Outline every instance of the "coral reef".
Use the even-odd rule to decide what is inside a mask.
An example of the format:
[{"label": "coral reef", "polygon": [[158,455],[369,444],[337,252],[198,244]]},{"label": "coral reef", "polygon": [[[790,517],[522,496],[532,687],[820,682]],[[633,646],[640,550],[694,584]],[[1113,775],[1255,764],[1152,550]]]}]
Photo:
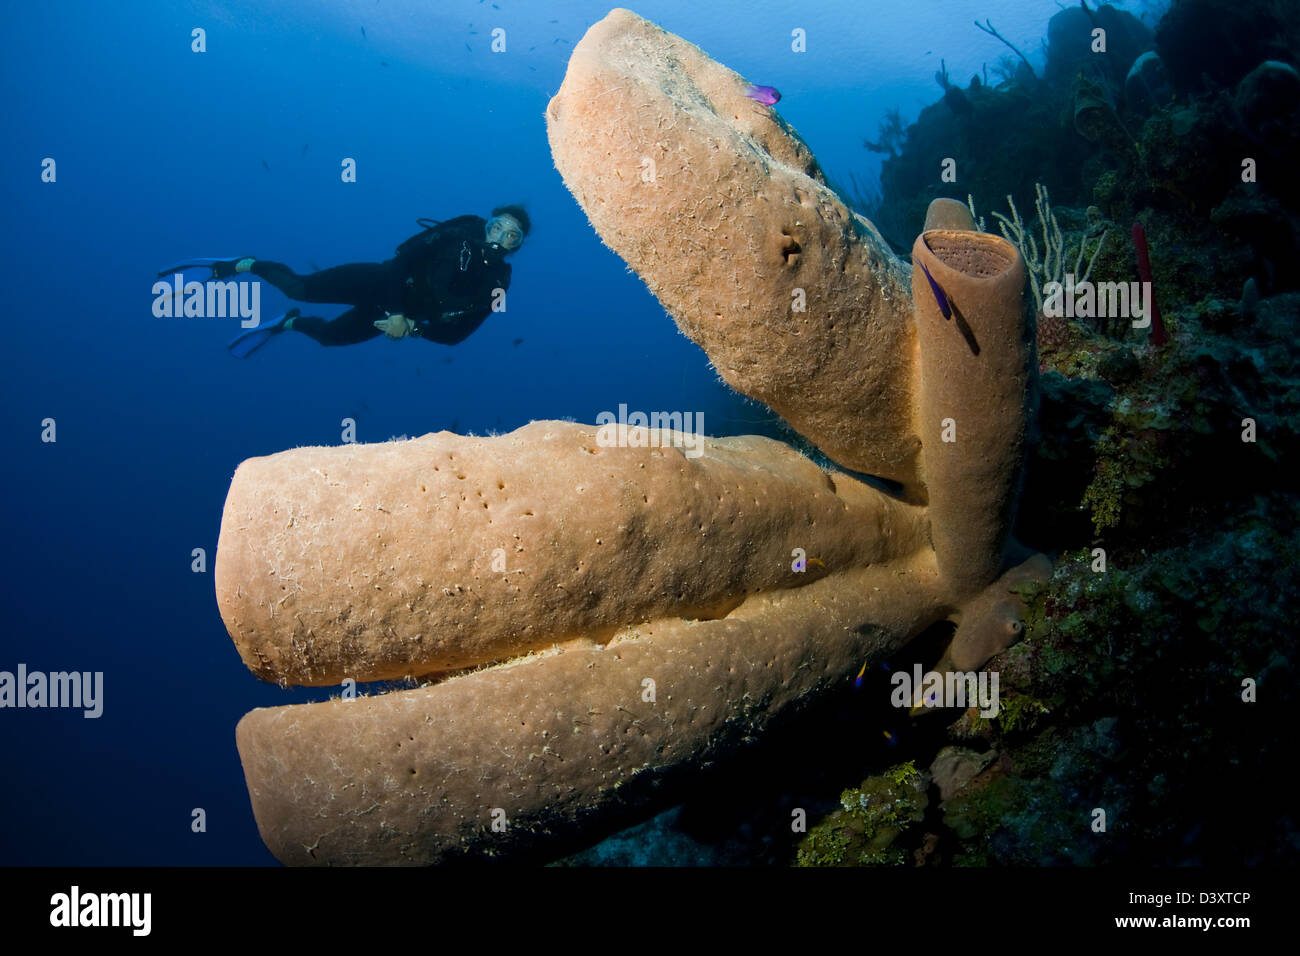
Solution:
[{"label": "coral reef", "polygon": [[755,109],[744,80],[686,42],[623,9],[611,12],[576,45],[564,82],[546,112],[554,162],[601,238],[636,271],[731,386],[769,405],[838,465],[896,482],[897,496],[764,439],[701,440],[662,428],[634,429],[610,442],[595,428],[540,421],[501,438],[467,439],[444,433],[399,444],[290,451],[241,464],[226,502],[216,568],[219,608],[248,666],[266,679],[312,683],[442,673],[429,685],[385,694],[252,711],[236,733],[260,834],[281,861],[298,864],[423,863],[550,854],[664,805],[692,775],[903,645],[941,621],[958,625],[952,646],[978,665],[1016,633],[1023,604],[1008,593],[1047,574],[1048,568],[1011,538],[1038,369],[1021,255],[1007,240],[974,230],[968,216],[939,205],[914,244],[911,270],[895,258],[873,226],[840,203],[806,147],[772,110]]},{"label": "coral reef", "polygon": [[[985,665],[1001,674],[1002,708],[991,720],[969,712],[927,736],[914,724],[912,746],[843,773],[840,787],[903,757],[927,766],[942,792],[902,841],[936,843],[935,859],[959,865],[1231,865],[1294,862],[1300,839],[1292,798],[1275,777],[1290,748],[1281,716],[1295,700],[1293,623],[1299,614],[1300,513],[1288,464],[1300,453],[1300,296],[1293,264],[1300,249],[1300,189],[1292,176],[1251,177],[1245,157],[1270,170],[1292,169],[1300,154],[1299,34],[1289,5],[1271,0],[1176,0],[1155,33],[1155,50],[1112,50],[1080,79],[1082,51],[1055,66],[1051,47],[1045,81],[1020,76],[966,90],[975,114],[958,119],[942,100],[924,110],[883,175],[879,217],[889,224],[935,196],[934,184],[910,184],[901,170],[928,168],[929,146],[944,139],[968,151],[970,124],[1000,123],[1013,102],[1029,104],[1017,125],[999,128],[1024,180],[1014,189],[983,153],[963,152],[961,194],[969,203],[1044,183],[1065,202],[1020,231],[1039,233],[1054,219],[1071,251],[1110,231],[1091,268],[1094,282],[1131,282],[1139,275],[1139,244],[1115,240],[1140,231],[1165,325],[1165,339],[1123,321],[1039,317],[1040,402],[1015,532],[1025,544],[1059,555],[1051,581],[1013,589],[1027,610],[1023,637]],[[1054,34],[1084,26],[1089,11],[1072,8],[1053,17]],[[1049,181],[1035,159],[1069,143]],[[1106,828],[1093,828],[1097,809],[1105,811]],[[1247,802],[1248,816],[1223,810]]]},{"label": "coral reef", "polygon": [[803,866],[881,865],[899,865],[906,860],[905,852],[894,844],[908,827],[922,820],[928,803],[926,791],[931,778],[908,763],[888,769],[883,775],[865,779],[860,786],[843,792],[840,807],[810,830],[798,848],[797,864]]},{"label": "coral reef", "polygon": [[[1082,71],[1113,87],[1125,80],[1130,65],[1144,52],[1153,48],[1152,32],[1134,15],[1108,4],[1102,4],[1093,9],[1085,5],[1063,9],[1049,20],[1046,78],[1050,83],[1067,84]],[[1105,30],[1107,55],[1099,57],[1094,50],[1094,33],[1096,29]]]},{"label": "coral reef", "polygon": [[[1294,697],[1294,666],[1274,637],[1288,626],[1290,611],[1271,595],[1294,589],[1300,551],[1293,504],[1264,506],[1169,549],[1149,552],[1142,562],[1098,573],[1088,550],[1066,555],[1047,586],[1034,589],[1025,639],[992,663],[1016,691],[996,722],[964,721],[953,732],[1000,755],[986,771],[943,803],[943,823],[957,837],[956,863],[1023,865],[1113,863],[1138,859],[1151,863],[1256,863],[1288,857],[1300,849],[1300,834],[1277,826],[1291,811],[1288,795],[1253,786],[1272,777],[1271,766],[1290,746],[1284,737],[1267,732],[1268,715]],[[1230,803],[1246,787],[1253,793],[1251,820],[1206,810]],[[1242,679],[1250,676],[1273,701],[1262,711],[1242,700]],[[1106,833],[1093,833],[1086,824],[1093,806],[1107,810]],[[1237,568],[1232,578],[1217,582],[1202,575],[1202,567]],[[1234,619],[1239,607],[1251,607],[1252,620]]]},{"label": "coral reef", "polygon": [[[1042,230],[1043,241],[1041,250],[1033,234],[1022,220],[1011,195],[1006,196],[1012,214],[1010,218],[997,211],[992,212],[1003,236],[1016,245],[1025,261],[1029,273],[1031,288],[1038,312],[1043,313],[1043,289],[1049,282],[1064,283],[1067,273],[1073,275],[1076,284],[1088,281],[1108,234],[1103,228],[1085,262],[1086,237],[1081,236],[1073,257],[1069,255],[1059,222],[1052,212],[1048,190],[1041,184],[1036,184],[1036,210]],[[967,199],[973,211],[973,199]]]}]

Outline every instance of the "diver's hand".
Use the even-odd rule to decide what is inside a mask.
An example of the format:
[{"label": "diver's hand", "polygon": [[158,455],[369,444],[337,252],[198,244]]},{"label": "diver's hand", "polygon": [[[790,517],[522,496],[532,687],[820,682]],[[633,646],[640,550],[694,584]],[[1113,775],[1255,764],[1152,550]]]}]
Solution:
[{"label": "diver's hand", "polygon": [[415,323],[401,313],[386,313],[386,318],[374,321],[374,326],[392,339],[400,339],[408,336],[414,332],[416,328]]}]

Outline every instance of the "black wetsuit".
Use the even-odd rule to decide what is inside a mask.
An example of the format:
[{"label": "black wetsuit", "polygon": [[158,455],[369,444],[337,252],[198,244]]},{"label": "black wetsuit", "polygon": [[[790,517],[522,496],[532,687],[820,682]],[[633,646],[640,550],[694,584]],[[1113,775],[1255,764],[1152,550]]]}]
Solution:
[{"label": "black wetsuit", "polygon": [[281,263],[256,259],[250,271],[299,302],[352,304],[353,308],[332,320],[307,315],[294,318],[292,331],[301,332],[327,346],[355,344],[385,334],[373,325],[387,313],[401,313],[417,325],[411,335],[452,346],[469,336],[491,312],[496,290],[508,289],[512,268],[504,261],[505,249],[485,242],[485,219],[470,214],[440,223],[401,243],[394,258],[381,263],[352,263],[300,276]]}]

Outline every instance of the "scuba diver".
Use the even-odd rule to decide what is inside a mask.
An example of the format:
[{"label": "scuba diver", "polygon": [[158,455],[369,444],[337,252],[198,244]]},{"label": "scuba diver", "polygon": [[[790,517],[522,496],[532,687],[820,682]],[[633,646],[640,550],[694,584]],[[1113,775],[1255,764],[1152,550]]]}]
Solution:
[{"label": "scuba diver", "polygon": [[265,280],[291,298],[304,302],[348,304],[353,308],[332,320],[304,315],[297,308],[246,331],[228,344],[231,354],[244,359],[276,335],[288,331],[301,332],[324,346],[352,345],[385,334],[393,339],[417,337],[447,345],[457,344],[471,334],[493,310],[493,301],[509,287],[512,267],[503,258],[520,247],[530,228],[530,219],[522,206],[508,205],[493,209],[489,220],[469,214],[444,221],[417,219],[424,231],[400,244],[394,258],[381,263],[351,263],[300,276],[281,263],[247,257],[230,259],[200,258],[187,260],[159,273],[159,278],[184,268],[205,267],[212,270],[210,279],[225,280],[247,273]]}]

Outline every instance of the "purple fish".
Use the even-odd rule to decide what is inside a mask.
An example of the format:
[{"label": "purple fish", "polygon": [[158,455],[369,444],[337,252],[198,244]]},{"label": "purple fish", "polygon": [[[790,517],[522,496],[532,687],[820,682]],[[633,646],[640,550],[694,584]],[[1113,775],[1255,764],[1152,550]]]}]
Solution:
[{"label": "purple fish", "polygon": [[924,263],[920,263],[924,273],[931,287],[933,293],[936,299],[941,313],[946,320],[951,319],[951,307],[948,298],[937,282],[932,277]]},{"label": "purple fish", "polygon": [[782,95],[774,87],[757,85],[751,84],[745,95],[764,105],[771,106],[780,101]]}]

